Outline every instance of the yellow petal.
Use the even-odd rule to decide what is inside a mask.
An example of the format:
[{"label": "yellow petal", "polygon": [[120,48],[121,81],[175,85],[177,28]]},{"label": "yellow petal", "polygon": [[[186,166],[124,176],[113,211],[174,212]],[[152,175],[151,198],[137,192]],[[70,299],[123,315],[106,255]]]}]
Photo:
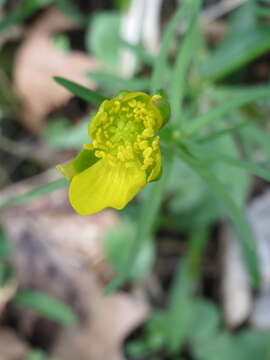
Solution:
[{"label": "yellow petal", "polygon": [[69,194],[70,201],[75,210],[82,215],[89,215],[100,211],[107,207],[112,207],[117,209],[121,209],[135,196],[137,192],[145,186],[146,182],[146,177],[145,172],[138,167],[132,167],[128,168],[122,163],[111,165],[105,157],[89,168],[78,174],[73,177],[70,185]]}]

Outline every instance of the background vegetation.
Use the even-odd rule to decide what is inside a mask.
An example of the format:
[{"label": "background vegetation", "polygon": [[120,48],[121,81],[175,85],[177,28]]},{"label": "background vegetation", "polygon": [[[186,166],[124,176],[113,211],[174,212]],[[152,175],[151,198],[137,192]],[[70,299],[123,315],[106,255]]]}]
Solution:
[{"label": "background vegetation", "polygon": [[[147,39],[151,34],[154,45],[156,27],[147,30],[141,23],[138,28],[138,41],[129,44],[123,35],[129,31],[125,21],[131,12],[132,2],[124,1],[106,2],[98,4],[65,0],[28,0],[18,2],[1,1],[0,40],[0,162],[1,209],[4,218],[14,216],[12,209],[20,208],[27,212],[25,206],[47,194],[54,194],[68,184],[64,179],[49,180],[46,184],[37,183],[28,191],[16,192],[13,184],[41,173],[79,150],[87,138],[87,121],[104,97],[112,97],[122,90],[143,91],[154,94],[161,89],[168,98],[172,112],[170,121],[160,133],[163,158],[163,173],[160,180],[147,186],[125,209],[117,213],[119,223],[105,233],[103,243],[106,262],[113,273],[103,284],[106,295],[124,291],[133,296],[138,289],[151,310],[142,322],[122,339],[122,351],[128,359],[192,359],[197,360],[270,359],[269,322],[254,321],[254,307],[260,296],[269,301],[268,258],[261,255],[269,250],[269,225],[262,228],[260,221],[267,223],[267,215],[260,213],[254,218],[250,214],[254,201],[263,201],[266,214],[270,207],[267,191],[270,178],[269,97],[270,3],[252,0],[204,2],[198,0],[152,3],[161,9],[156,28],[161,32],[160,42],[154,47]],[[28,345],[27,359],[43,359],[54,355],[44,339],[37,342],[20,331],[12,319],[14,308],[31,309],[35,314],[66,326],[74,326],[79,319],[75,309],[65,298],[57,300],[54,294],[19,281],[12,260],[18,250],[3,220],[0,235],[0,296],[16,282],[15,289],[0,308],[2,326],[15,329]],[[39,76],[44,85],[55,76],[54,88],[48,88],[48,99],[52,90],[66,88],[73,97],[55,94],[54,101],[46,99],[33,80]],[[74,25],[58,25],[62,20],[44,22],[45,14],[53,9],[65,15]],[[34,65],[38,60],[33,48],[37,33],[36,47],[49,66]],[[245,298],[241,301],[235,300],[237,286],[247,288],[240,295]],[[269,306],[262,309],[262,317],[269,318]],[[43,40],[46,26],[50,47]],[[43,69],[42,75],[34,72],[39,66]],[[47,332],[38,331],[39,336],[47,337]],[[70,60],[78,52],[82,58]],[[55,223],[55,232],[62,236]],[[262,244],[262,233],[266,234]],[[35,107],[40,101],[43,105]]]}]

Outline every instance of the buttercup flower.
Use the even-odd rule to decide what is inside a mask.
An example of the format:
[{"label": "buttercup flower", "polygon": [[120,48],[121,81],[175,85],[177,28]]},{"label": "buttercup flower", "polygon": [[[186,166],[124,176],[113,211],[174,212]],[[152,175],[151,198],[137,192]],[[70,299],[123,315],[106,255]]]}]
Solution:
[{"label": "buttercup flower", "polygon": [[155,135],[169,118],[169,106],[165,98],[160,95],[150,96],[141,92],[123,92],[113,99],[104,101],[100,106],[97,112],[90,122],[89,129],[89,136],[93,139],[92,143],[84,145],[84,150],[80,152],[76,158],[70,162],[57,167],[71,182],[69,190],[69,198],[72,205],[77,212],[83,215],[93,214],[107,207],[122,209],[147,183],[158,179],[161,169],[161,156],[159,146],[159,136]]}]

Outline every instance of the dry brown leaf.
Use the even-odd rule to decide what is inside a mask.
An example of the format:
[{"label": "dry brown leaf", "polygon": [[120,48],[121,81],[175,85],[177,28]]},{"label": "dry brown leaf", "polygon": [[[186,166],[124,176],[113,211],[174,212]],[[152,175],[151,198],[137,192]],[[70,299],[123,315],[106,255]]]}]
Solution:
[{"label": "dry brown leaf", "polygon": [[53,42],[53,36],[54,32],[71,29],[75,26],[68,17],[54,8],[52,8],[36,21],[29,31],[24,40],[15,57],[14,70],[14,87],[16,92],[22,103],[22,111],[20,115],[20,119],[29,130],[35,133],[39,133],[44,125],[44,120],[47,114],[53,109],[66,103],[73,95],[53,81],[52,76],[62,76],[87,86],[93,87],[93,84],[86,80],[85,72],[97,70],[97,62],[91,57],[79,51],[72,51],[65,53],[56,48]]},{"label": "dry brown leaf", "polygon": [[[59,327],[46,327],[50,329],[48,336],[50,346],[54,346],[53,356],[67,360],[71,359],[90,360],[122,360],[121,346],[125,337],[147,317],[148,307],[145,303],[137,301],[131,295],[118,292],[105,298],[103,294],[105,285],[111,277],[112,272],[106,263],[102,243],[106,229],[119,221],[114,211],[106,211],[90,216],[78,216],[71,208],[67,199],[67,190],[64,189],[33,200],[27,204],[15,207],[5,211],[2,222],[8,232],[15,250],[13,263],[17,273],[17,280],[20,286],[25,288],[30,287],[44,291],[63,300],[74,308],[81,320],[76,328],[62,330],[57,338]],[[23,335],[31,339],[42,326],[37,326],[39,320],[33,313],[21,312],[17,313],[18,327]],[[5,190],[6,199],[11,194],[15,195],[29,190],[29,180]],[[52,171],[31,180],[31,187],[55,179],[55,175]]]},{"label": "dry brown leaf", "polygon": [[6,330],[2,329],[1,331],[0,329],[0,359],[3,360],[13,360],[24,359],[26,356],[28,351],[26,345],[10,330]]},{"label": "dry brown leaf", "polygon": [[1,287],[0,288],[0,318],[3,311],[8,302],[12,299],[15,294],[17,290],[17,284],[14,280]]},{"label": "dry brown leaf", "polygon": [[129,334],[133,330],[143,322],[147,315],[149,310],[146,305],[134,299],[129,295],[119,292],[106,297],[103,294],[103,287],[93,281],[91,283],[88,278],[87,282],[90,286],[85,289],[84,300],[90,314],[89,322],[82,328],[78,332],[78,329],[70,329],[63,333],[55,347],[52,355],[67,360],[73,360],[78,357],[81,360],[123,360],[124,358],[122,351],[123,341]]}]

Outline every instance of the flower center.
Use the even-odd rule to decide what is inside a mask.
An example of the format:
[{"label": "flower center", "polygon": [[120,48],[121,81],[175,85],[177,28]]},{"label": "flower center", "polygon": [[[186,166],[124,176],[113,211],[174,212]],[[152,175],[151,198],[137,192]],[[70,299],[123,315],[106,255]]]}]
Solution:
[{"label": "flower center", "polygon": [[137,96],[136,98],[123,100],[119,97],[111,100],[104,101],[92,122],[90,129],[90,133],[93,140],[93,147],[95,150],[95,156],[99,158],[107,158],[112,165],[121,162],[127,167],[140,166],[141,169],[146,170],[153,167],[159,159],[159,150],[158,148],[159,136],[154,136],[160,127],[161,123],[160,116],[157,110],[150,101],[150,96],[147,102],[143,96]]}]

